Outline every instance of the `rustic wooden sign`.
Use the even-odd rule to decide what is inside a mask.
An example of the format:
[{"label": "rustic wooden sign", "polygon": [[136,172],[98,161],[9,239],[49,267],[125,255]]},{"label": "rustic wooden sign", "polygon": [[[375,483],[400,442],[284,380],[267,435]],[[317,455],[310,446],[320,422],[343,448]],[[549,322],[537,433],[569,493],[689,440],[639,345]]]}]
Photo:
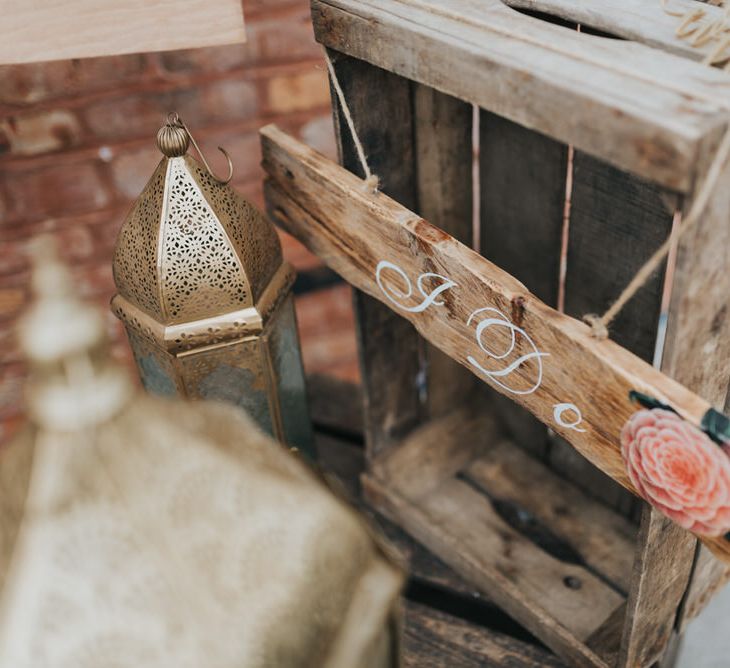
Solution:
[{"label": "rustic wooden sign", "polygon": [[381,193],[367,192],[359,178],[270,125],[261,130],[269,214],[355,287],[375,297],[412,322],[421,335],[501,393],[523,405],[605,473],[644,498],[683,527],[698,535],[720,558],[730,561],[730,463],[723,441],[724,417],[712,410],[709,403],[611,341],[594,339],[588,326],[541,303],[521,283],[477,253]]}]

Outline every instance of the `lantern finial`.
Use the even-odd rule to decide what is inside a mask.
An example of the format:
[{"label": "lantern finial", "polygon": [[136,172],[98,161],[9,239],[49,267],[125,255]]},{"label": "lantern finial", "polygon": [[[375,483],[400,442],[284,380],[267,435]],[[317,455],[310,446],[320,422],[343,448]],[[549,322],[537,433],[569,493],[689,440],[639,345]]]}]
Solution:
[{"label": "lantern finial", "polygon": [[166,122],[159,130],[157,136],[157,146],[164,155],[169,158],[182,156],[187,152],[190,142],[190,135],[176,112],[169,113]]}]

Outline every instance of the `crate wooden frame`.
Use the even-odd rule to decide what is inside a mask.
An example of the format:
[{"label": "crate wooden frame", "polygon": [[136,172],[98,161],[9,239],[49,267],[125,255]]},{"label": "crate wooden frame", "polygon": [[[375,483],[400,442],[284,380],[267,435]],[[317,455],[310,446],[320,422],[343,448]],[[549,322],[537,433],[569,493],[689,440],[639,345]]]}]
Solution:
[{"label": "crate wooden frame", "polygon": [[[497,0],[312,0],[315,38],[327,47],[373,171],[379,175],[384,192],[467,244],[472,240],[472,103],[480,112],[480,226],[482,254],[511,273],[547,304],[555,303],[568,144],[575,150],[566,311],[576,316],[603,309],[671,230],[673,209],[688,210],[730,118],[730,75],[695,63],[702,55],[674,37],[675,19],[639,0],[623,0],[595,10],[570,0],[509,0],[512,5],[548,13],[632,40],[621,42],[572,30],[519,13]],[[728,573],[693,538],[626,494],[524,412],[498,396],[489,397],[495,415],[484,412],[485,395],[469,373],[423,342],[409,323],[369,296],[356,292],[355,299],[363,381],[368,472],[363,483],[369,500],[491,597],[562,657],[580,666],[648,666],[661,657],[686,620],[695,614]],[[730,335],[727,324],[730,289],[726,248],[730,248],[730,174],[724,174],[702,221],[679,245],[662,370],[722,409],[725,405],[730,367]],[[662,292],[660,274],[644,287],[612,327],[612,338],[646,359],[653,353]],[[525,517],[568,541],[580,556],[580,563],[570,563],[537,546],[527,527],[511,526],[495,510],[495,501],[509,500]],[[333,95],[341,164],[362,175],[349,131]]]}]

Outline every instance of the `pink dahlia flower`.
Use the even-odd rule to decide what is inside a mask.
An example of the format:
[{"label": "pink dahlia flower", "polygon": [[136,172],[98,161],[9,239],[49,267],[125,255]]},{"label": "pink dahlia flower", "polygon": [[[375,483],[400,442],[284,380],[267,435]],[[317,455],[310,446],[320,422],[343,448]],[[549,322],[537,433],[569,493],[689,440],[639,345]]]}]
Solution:
[{"label": "pink dahlia flower", "polygon": [[621,433],[621,450],[629,477],[640,495],[659,510],[684,528],[703,536],[718,536],[730,530],[730,456],[701,431],[672,412],[661,409],[637,411],[625,424]]}]

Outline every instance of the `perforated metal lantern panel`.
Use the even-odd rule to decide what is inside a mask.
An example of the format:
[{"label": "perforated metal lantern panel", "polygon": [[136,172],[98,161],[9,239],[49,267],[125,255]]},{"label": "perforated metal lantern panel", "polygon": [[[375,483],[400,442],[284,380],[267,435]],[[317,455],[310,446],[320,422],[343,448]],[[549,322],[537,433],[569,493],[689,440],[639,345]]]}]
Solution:
[{"label": "perforated metal lantern panel", "polygon": [[312,439],[295,317],[290,293],[295,272],[283,260],[279,239],[272,226],[254,207],[186,153],[185,143],[168,152],[156,169],[120,230],[114,257],[114,278],[119,292],[112,301],[113,312],[124,322],[143,384],[150,393],[222,400],[237,405],[250,414],[266,431],[286,443],[312,454]]}]

